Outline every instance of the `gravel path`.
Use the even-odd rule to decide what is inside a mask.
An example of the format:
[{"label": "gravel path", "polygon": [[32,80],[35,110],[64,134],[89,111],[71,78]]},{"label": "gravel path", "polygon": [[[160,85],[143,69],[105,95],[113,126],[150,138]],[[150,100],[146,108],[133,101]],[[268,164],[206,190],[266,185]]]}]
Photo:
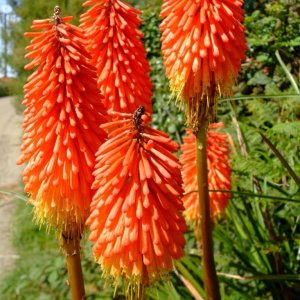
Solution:
[{"label": "gravel path", "polygon": [[[19,148],[22,132],[21,126],[22,116],[17,114],[12,104],[13,97],[4,97],[0,99],[0,191],[15,192],[20,192],[20,183],[22,170],[23,169],[16,165],[16,161],[20,154]],[[4,276],[6,273],[13,265],[18,256],[15,252],[11,244],[12,221],[12,217],[15,210],[15,201],[14,197],[0,193],[0,277]]]}]

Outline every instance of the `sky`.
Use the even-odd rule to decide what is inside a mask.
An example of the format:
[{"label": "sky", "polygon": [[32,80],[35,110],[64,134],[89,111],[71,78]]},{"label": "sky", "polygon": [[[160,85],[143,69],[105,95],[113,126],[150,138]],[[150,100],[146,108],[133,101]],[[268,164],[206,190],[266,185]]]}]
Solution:
[{"label": "sky", "polygon": [[7,8],[8,10],[7,5],[7,1],[5,0],[0,0],[0,11],[3,12],[7,12]]}]

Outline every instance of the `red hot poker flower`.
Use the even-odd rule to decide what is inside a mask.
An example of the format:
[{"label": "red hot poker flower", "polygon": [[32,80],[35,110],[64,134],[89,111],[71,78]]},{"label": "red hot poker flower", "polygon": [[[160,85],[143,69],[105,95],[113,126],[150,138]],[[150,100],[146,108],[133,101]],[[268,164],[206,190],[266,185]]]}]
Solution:
[{"label": "red hot poker flower", "polygon": [[149,127],[149,115],[145,114],[144,107],[139,107],[134,114],[117,121],[105,124],[100,127],[110,130],[107,141],[101,145],[96,155],[95,180],[93,186],[96,191],[91,206],[91,214],[87,221],[91,231],[90,240],[94,242],[93,253],[107,276],[113,276],[116,280],[121,276],[134,289],[154,281],[168,272],[172,269],[172,259],[179,259],[183,254],[183,246],[185,242],[183,234],[187,226],[180,212],[184,208],[181,201],[182,189],[182,181],[180,171],[181,166],[177,158],[171,153],[177,150],[178,146],[164,133]]},{"label": "red hot poker flower", "polygon": [[38,67],[28,79],[28,83],[24,86],[25,98],[23,102],[26,106],[23,124],[24,134],[21,149],[23,154],[17,162],[21,164],[27,162],[23,177],[25,185],[25,191],[31,195],[30,201],[34,204],[36,219],[40,222],[47,221],[49,226],[53,225],[62,230],[81,231],[89,212],[89,208],[92,196],[91,185],[93,180],[92,173],[94,166],[94,154],[107,135],[99,126],[106,120],[104,107],[101,103],[101,97],[97,88],[95,69],[88,63],[89,57],[88,53],[84,50],[86,45],[83,30],[68,23],[73,17],[60,17],[60,9],[56,7],[53,19],[49,19],[33,21],[32,29],[38,31],[25,33],[25,36],[33,38],[30,45],[26,48],[29,52],[25,57],[33,59],[24,69],[30,69]]},{"label": "red hot poker flower", "polygon": [[[184,99],[189,107],[188,118],[192,119],[192,115],[197,111],[197,117],[199,114],[198,110],[200,104],[204,106],[202,114],[206,114],[213,111],[216,87],[222,93],[229,93],[240,69],[241,65],[241,61],[245,59],[246,42],[244,34],[244,28],[241,23],[243,19],[242,0],[203,0],[199,1],[193,0],[164,0],[161,17],[165,18],[161,24],[162,38],[162,48],[167,77],[170,79],[170,83],[171,89],[176,96]],[[208,103],[207,97],[211,103]]]},{"label": "red hot poker flower", "polygon": [[[226,134],[222,134],[211,129],[222,127],[223,123],[216,123],[211,125],[207,135],[207,154],[208,174],[209,190],[231,190],[231,170],[229,164],[229,149]],[[191,131],[187,129],[187,136],[185,136],[183,145],[181,146],[182,150],[181,161],[183,166],[182,170],[183,186],[186,194],[183,198],[186,219],[193,223],[197,223],[201,217],[199,214],[199,203],[197,190],[196,159],[196,154],[195,150],[196,144],[196,140],[195,136]],[[211,217],[215,217],[221,213],[222,213],[228,204],[228,202],[231,194],[218,192],[209,192],[210,202]]]},{"label": "red hot poker flower", "polygon": [[81,16],[81,27],[85,29],[89,40],[89,47],[92,58],[92,64],[97,67],[98,85],[104,97],[104,103],[107,109],[111,109],[115,111],[133,113],[139,105],[144,105],[147,111],[152,111],[151,100],[151,90],[152,86],[149,75],[150,69],[149,65],[146,59],[146,53],[143,45],[141,41],[143,35],[137,28],[142,22],[137,16],[142,12],[119,0],[89,0],[82,5],[87,6],[92,6],[88,11]]}]

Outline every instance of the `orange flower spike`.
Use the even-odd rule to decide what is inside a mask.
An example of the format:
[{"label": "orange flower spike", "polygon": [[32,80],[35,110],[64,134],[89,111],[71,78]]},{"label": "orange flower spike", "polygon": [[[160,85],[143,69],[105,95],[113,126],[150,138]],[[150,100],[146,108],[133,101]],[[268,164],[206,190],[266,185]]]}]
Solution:
[{"label": "orange flower spike", "polygon": [[146,59],[146,52],[141,41],[143,34],[137,29],[141,22],[138,16],[141,12],[128,4],[118,0],[88,0],[82,6],[92,6],[88,11],[81,16],[81,27],[86,31],[89,42],[89,50],[92,56],[92,64],[97,67],[98,85],[104,97],[104,104],[107,108],[115,111],[133,113],[138,106],[143,105],[149,113],[152,111],[151,98],[152,94],[151,90],[152,86],[149,75],[150,69],[149,65]]},{"label": "orange flower spike", "polygon": [[[242,0],[164,0],[161,15],[164,19],[161,24],[162,38],[162,50],[167,76],[170,81],[171,90],[176,97],[184,99],[188,106],[188,121],[199,116],[198,112],[200,104],[204,105],[202,114],[210,113],[214,109],[215,95],[216,87],[222,95],[229,93],[241,67],[241,63],[245,58],[246,42],[244,34],[244,28],[242,24],[243,18]],[[198,115],[193,116],[196,110]],[[212,102],[207,104],[208,101]]]},{"label": "orange flower spike", "polygon": [[[216,123],[211,125],[207,135],[207,154],[208,172],[209,190],[231,190],[231,170],[229,164],[229,149],[226,134],[222,134],[211,129],[222,127],[223,123]],[[187,136],[184,137],[184,142],[182,146],[182,150],[181,161],[183,165],[182,172],[183,182],[183,186],[186,194],[183,198],[183,202],[185,207],[185,218],[193,223],[198,223],[200,218],[199,211],[199,203],[197,189],[196,162],[195,147],[196,139],[194,134],[189,130],[187,130]],[[230,197],[230,193],[213,192],[209,192],[210,202],[210,211],[212,217],[216,217],[221,213],[222,213],[228,204]]]},{"label": "orange flower spike", "polygon": [[30,201],[34,204],[35,216],[39,223],[47,222],[48,226],[54,226],[61,230],[81,231],[89,212],[89,208],[92,196],[91,185],[93,180],[92,173],[94,166],[94,154],[107,135],[99,126],[107,120],[106,114],[96,82],[96,70],[89,63],[90,55],[84,50],[86,46],[83,30],[68,23],[73,17],[60,17],[60,9],[56,6],[53,18],[42,20],[33,21],[32,29],[38,31],[25,33],[25,36],[33,38],[27,50],[31,51],[25,56],[33,61],[26,65],[25,69],[38,68],[29,76],[27,84],[24,86],[25,98],[23,102],[26,106],[23,124],[24,134],[21,149],[22,155],[18,161],[18,165],[27,162],[23,177],[26,192],[30,194]]},{"label": "orange flower spike", "polygon": [[171,153],[177,150],[178,146],[165,134],[148,126],[150,116],[145,113],[145,109],[141,106],[131,115],[118,114],[121,120],[102,125],[106,129],[110,131],[108,140],[101,145],[96,155],[95,178],[93,186],[96,191],[91,206],[91,214],[87,221],[91,231],[90,240],[94,242],[93,253],[106,275],[115,278],[115,283],[122,277],[135,292],[139,293],[139,289],[167,274],[172,268],[172,260],[180,258],[183,254],[183,247],[185,243],[183,234],[186,229],[186,225],[181,213],[183,206],[181,201],[182,191],[181,166],[177,158]]}]

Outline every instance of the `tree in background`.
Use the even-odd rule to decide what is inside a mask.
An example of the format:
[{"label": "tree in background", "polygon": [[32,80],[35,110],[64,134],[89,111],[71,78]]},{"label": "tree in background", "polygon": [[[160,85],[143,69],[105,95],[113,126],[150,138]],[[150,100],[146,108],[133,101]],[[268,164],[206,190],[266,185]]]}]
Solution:
[{"label": "tree in background", "polygon": [[64,15],[73,15],[76,23],[78,23],[79,16],[83,12],[82,1],[80,0],[70,0],[66,1],[62,0],[51,0],[34,2],[29,0],[9,0],[8,2],[12,7],[20,22],[10,24],[12,34],[11,37],[13,44],[13,49],[12,54],[8,58],[8,62],[15,72],[16,72],[17,80],[13,93],[16,94],[22,94],[22,88],[29,73],[24,68],[25,62],[24,58],[25,54],[25,48],[28,42],[24,36],[24,32],[28,31],[30,28],[32,20],[37,19],[44,19],[47,15],[51,16],[54,5],[60,5],[64,12]]}]

